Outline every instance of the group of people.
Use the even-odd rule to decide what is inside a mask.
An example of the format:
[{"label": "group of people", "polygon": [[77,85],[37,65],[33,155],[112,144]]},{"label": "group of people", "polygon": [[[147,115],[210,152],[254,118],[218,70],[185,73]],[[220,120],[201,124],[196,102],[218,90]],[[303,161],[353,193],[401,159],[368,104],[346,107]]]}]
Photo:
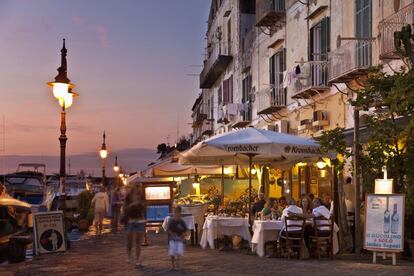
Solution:
[{"label": "group of people", "polygon": [[[251,212],[254,217],[260,219],[277,219],[281,218],[282,214],[285,209],[289,204],[290,200],[288,200],[283,196],[279,198],[270,198],[266,202],[264,194],[259,194],[255,202],[253,203]],[[313,202],[315,199],[315,195],[311,194],[302,194],[301,198],[297,202],[293,201],[295,205],[301,209],[303,214],[307,215],[312,213],[313,207]],[[320,200],[318,197],[318,201],[332,213],[333,211],[333,203],[330,196],[325,193]]]},{"label": "group of people", "polygon": [[[319,198],[315,198],[313,194],[306,195],[302,195],[301,199],[295,202],[295,200],[282,197],[278,199],[269,199],[267,202],[263,194],[259,194],[257,199],[252,207],[252,214],[257,218],[262,219],[279,219],[282,223],[282,228],[280,232],[280,236],[286,236],[285,223],[286,218],[291,215],[297,215],[309,218],[318,217],[323,217],[328,220],[330,220],[332,216],[332,207],[333,203],[328,195],[324,195],[323,199]],[[309,249],[309,237],[314,234],[315,229],[310,225],[306,225],[304,235],[305,243]],[[318,232],[318,236],[328,236],[331,234],[329,227],[322,227]],[[289,227],[289,236],[301,235],[301,228]],[[287,225],[294,225],[299,222],[291,221],[287,221]]]},{"label": "group of people", "polygon": [[[112,213],[113,219],[112,223],[115,227],[120,222],[125,225],[127,233],[127,243],[128,263],[134,262],[132,250],[135,246],[135,264],[136,268],[142,268],[141,255],[141,247],[145,234],[145,230],[146,218],[145,220],[146,206],[142,194],[142,190],[140,185],[127,186],[127,193],[123,200],[121,192],[117,187],[112,194]],[[179,257],[183,255],[184,251],[184,237],[188,229],[181,217],[181,207],[175,206],[173,215],[168,222],[169,249],[167,253],[171,256],[172,270],[179,268]],[[102,222],[109,209],[109,198],[103,187],[99,192],[94,195],[92,202],[95,212],[95,225],[98,236],[102,229]]]}]

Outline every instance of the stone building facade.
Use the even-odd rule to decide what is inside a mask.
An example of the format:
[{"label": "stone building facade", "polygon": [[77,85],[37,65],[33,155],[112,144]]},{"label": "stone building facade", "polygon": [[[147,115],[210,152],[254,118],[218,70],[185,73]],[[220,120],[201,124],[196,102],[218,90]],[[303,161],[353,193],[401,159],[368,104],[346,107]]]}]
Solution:
[{"label": "stone building facade", "polygon": [[[206,57],[200,79],[201,96],[206,115],[202,118],[209,121],[210,132],[204,134],[197,132],[202,124],[194,124],[193,142],[197,142],[212,135],[250,126],[306,137],[314,137],[320,135],[321,131],[341,127],[352,130],[354,125],[353,116],[353,109],[350,103],[367,74],[369,66],[383,64],[385,70],[391,73],[402,64],[393,46],[393,33],[404,25],[413,23],[413,0],[267,0],[212,0],[207,31]],[[311,176],[319,174],[311,166],[306,168],[298,168],[296,172],[289,171],[284,177],[290,184],[284,189],[296,197],[303,193],[314,192],[318,193],[321,188],[319,176],[315,182]],[[349,185],[343,189],[352,197],[353,187]],[[294,180],[300,184],[292,186]],[[318,186],[312,189],[313,182]]]}]

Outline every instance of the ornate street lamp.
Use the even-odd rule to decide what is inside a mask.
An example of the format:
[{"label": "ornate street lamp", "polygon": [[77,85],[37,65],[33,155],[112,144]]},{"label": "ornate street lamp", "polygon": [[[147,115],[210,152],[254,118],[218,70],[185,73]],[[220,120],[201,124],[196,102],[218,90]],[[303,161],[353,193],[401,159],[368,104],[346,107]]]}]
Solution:
[{"label": "ornate street lamp", "polygon": [[113,168],[116,173],[118,173],[120,169],[119,164],[118,166],[117,156],[115,156],[115,161],[114,168]]},{"label": "ornate street lamp", "polygon": [[75,86],[71,83],[67,76],[67,62],[66,58],[67,54],[67,50],[65,47],[65,39],[63,39],[63,46],[61,50],[61,66],[57,69],[58,73],[53,82],[49,82],[48,85],[52,87],[54,97],[58,100],[61,107],[61,120],[60,131],[61,133],[59,138],[60,144],[60,184],[59,186],[61,198],[64,200],[66,188],[65,182],[66,178],[65,165],[66,141],[67,143],[66,128],[66,109],[70,107],[73,103],[73,99],[79,95],[75,93],[71,89]]},{"label": "ornate street lamp", "polygon": [[106,178],[105,174],[106,166],[106,159],[108,156],[108,151],[105,143],[106,135],[104,130],[103,135],[103,142],[100,150],[99,153],[102,160],[102,183],[104,187],[106,184]]}]

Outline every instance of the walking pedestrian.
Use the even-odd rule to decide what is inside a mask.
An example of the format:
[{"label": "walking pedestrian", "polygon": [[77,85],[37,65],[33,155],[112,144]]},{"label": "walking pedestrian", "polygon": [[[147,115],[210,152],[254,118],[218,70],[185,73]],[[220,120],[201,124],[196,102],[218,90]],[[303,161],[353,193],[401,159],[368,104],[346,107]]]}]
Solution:
[{"label": "walking pedestrian", "polygon": [[181,217],[181,206],[175,206],[173,217],[169,220],[168,224],[167,229],[169,236],[169,247],[168,252],[171,258],[172,266],[172,270],[178,269],[180,265],[179,264],[179,260],[180,256],[183,256],[184,250],[184,235],[188,230],[187,226]]},{"label": "walking pedestrian", "polygon": [[119,187],[117,187],[113,190],[111,203],[112,215],[112,225],[115,229],[118,227],[120,218],[120,214],[122,203],[121,192]]},{"label": "walking pedestrian", "polygon": [[141,244],[144,236],[145,226],[145,206],[142,197],[140,186],[134,185],[125,198],[123,219],[122,220],[127,226],[127,230],[128,234],[127,239],[127,245],[128,261],[132,263],[132,253],[131,255],[132,248],[135,244],[135,254],[136,252],[135,261],[135,266],[141,269],[142,265],[140,258],[141,250]]},{"label": "walking pedestrian", "polygon": [[109,199],[104,187],[101,187],[99,192],[95,194],[92,200],[92,204],[94,207],[94,220],[96,232],[97,236],[101,235],[103,226],[103,221],[109,209]]}]

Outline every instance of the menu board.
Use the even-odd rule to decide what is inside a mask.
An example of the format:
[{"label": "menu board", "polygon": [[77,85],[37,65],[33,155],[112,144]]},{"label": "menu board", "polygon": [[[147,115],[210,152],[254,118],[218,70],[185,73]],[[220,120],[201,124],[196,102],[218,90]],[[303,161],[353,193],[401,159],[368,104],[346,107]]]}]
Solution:
[{"label": "menu board", "polygon": [[171,198],[171,190],[170,186],[149,186],[145,187],[145,199],[148,200],[170,200]]},{"label": "menu board", "polygon": [[55,211],[53,212],[39,212],[34,214],[34,225],[35,247],[36,254],[50,253],[61,252],[66,251],[66,246],[63,211]]},{"label": "menu board", "polygon": [[170,211],[170,206],[168,205],[153,205],[151,206],[147,206],[146,217],[148,221],[156,222],[157,221],[164,221],[165,217],[166,217],[169,215]]},{"label": "menu board", "polygon": [[364,249],[376,251],[403,251],[404,245],[404,221],[405,199],[404,195],[400,194],[383,195],[377,194],[370,194],[366,196],[365,213]]}]

